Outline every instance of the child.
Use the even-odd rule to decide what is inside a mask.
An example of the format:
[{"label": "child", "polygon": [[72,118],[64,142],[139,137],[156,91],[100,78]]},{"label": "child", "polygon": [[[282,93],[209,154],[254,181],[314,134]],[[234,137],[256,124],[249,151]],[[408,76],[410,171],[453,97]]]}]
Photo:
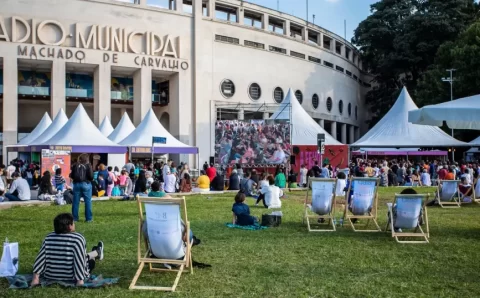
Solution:
[{"label": "child", "polygon": [[165,197],[166,195],[166,194],[162,189],[161,191],[160,182],[156,181],[151,184],[151,190],[148,195],[148,197]]},{"label": "child", "polygon": [[181,181],[180,188],[180,192],[184,193],[188,193],[192,191],[192,187],[191,178],[189,174],[185,172],[184,177]]},{"label": "child", "polygon": [[65,184],[66,186],[66,181],[62,175],[62,170],[61,168],[57,168],[55,172],[54,183],[55,181],[55,186],[57,191],[62,191],[66,189]]},{"label": "child", "polygon": [[98,183],[97,187],[98,191],[98,197],[102,197],[105,193],[106,185],[105,186],[105,181],[103,175],[104,174],[99,174],[98,177]]},{"label": "child", "polygon": [[250,215],[250,211],[248,205],[244,204],[245,199],[246,197],[244,193],[240,192],[235,196],[235,202],[232,207],[233,217],[233,224],[235,224],[243,226],[253,225],[257,223],[258,219]]},{"label": "child", "polygon": [[68,213],[63,213],[55,217],[54,222],[54,232],[48,234],[44,240],[33,267],[33,279],[31,283],[32,287],[39,284],[41,276],[48,279],[55,280],[64,280],[76,282],[76,286],[84,286],[84,280],[87,280],[95,266],[95,260],[103,260],[104,256],[103,249],[103,242],[99,242],[88,254],[86,251],[86,241],[83,235],[75,231],[75,223],[72,214]]}]

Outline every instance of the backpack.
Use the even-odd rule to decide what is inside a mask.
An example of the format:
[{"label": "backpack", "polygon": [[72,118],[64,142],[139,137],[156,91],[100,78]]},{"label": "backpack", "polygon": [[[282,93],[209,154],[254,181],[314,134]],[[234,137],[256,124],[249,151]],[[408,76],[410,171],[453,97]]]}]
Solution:
[{"label": "backpack", "polygon": [[113,184],[113,178],[112,180],[111,176],[109,172],[107,180],[107,184],[109,185]]},{"label": "backpack", "polygon": [[75,166],[74,171],[72,176],[73,180],[82,182],[87,180],[86,177],[86,175],[87,169],[85,165],[80,163]]}]

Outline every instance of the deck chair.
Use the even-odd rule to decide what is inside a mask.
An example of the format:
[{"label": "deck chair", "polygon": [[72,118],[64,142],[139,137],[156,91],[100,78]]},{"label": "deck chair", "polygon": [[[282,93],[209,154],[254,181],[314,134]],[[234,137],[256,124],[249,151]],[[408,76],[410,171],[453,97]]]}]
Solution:
[{"label": "deck chair", "polygon": [[[426,203],[428,200],[429,194],[412,195],[396,194],[393,203],[387,203],[388,211],[388,219],[386,228],[386,232],[390,231],[393,238],[399,243],[410,243],[414,244],[423,243],[429,243],[428,239],[429,237],[429,229]],[[406,240],[414,237],[421,238],[421,240]],[[422,222],[425,226],[425,233],[421,226]],[[403,232],[396,232],[395,229],[401,229]],[[406,232],[403,230],[413,230],[413,232]]]},{"label": "deck chair", "polygon": [[480,178],[475,181],[473,189],[473,201],[477,203],[480,203]]},{"label": "deck chair", "polygon": [[[157,199],[145,197],[137,197],[139,212],[138,243],[138,259],[139,267],[128,289],[167,291],[175,291],[181,276],[185,268],[189,268],[191,273],[193,273],[191,250],[192,244],[190,240],[190,224],[187,218],[187,212],[185,198],[163,199]],[[151,272],[160,272],[164,271],[177,272],[173,285],[169,287],[145,286],[137,286],[136,283],[147,263]],[[185,230],[182,234],[182,214],[185,225]],[[145,235],[143,227],[146,222],[147,226],[147,235]],[[159,259],[152,256],[161,256],[165,259]],[[171,268],[166,268],[163,264],[169,264]],[[142,249],[142,241],[144,241],[145,249]],[[145,208],[145,217],[143,211],[143,204]],[[184,237],[186,241],[184,244]]]},{"label": "deck chair", "polygon": [[[378,188],[380,180],[376,178],[369,178],[353,177],[350,181],[348,190],[346,194],[346,202],[344,212],[344,222],[348,221],[355,232],[380,232],[381,230],[377,222]],[[351,220],[356,220],[360,219],[366,219],[367,221],[363,227],[363,229],[358,229],[355,227],[362,227]],[[377,229],[367,229],[371,221]],[[349,199],[350,194],[351,198]]]},{"label": "deck chair", "polygon": [[437,187],[436,194],[436,199],[439,205],[443,208],[457,208],[461,207],[461,203],[459,186],[460,180],[439,180],[439,183]]},{"label": "deck chair", "polygon": [[[319,232],[336,231],[335,221],[334,220],[336,203],[335,202],[336,179],[309,178],[309,187],[307,191],[304,208],[304,223],[306,220],[308,231],[311,232]],[[319,219],[327,220],[327,227],[331,225],[333,229],[312,229],[310,219],[315,220],[315,225],[320,225],[316,221]],[[311,204],[308,205],[310,188],[312,193]]]}]

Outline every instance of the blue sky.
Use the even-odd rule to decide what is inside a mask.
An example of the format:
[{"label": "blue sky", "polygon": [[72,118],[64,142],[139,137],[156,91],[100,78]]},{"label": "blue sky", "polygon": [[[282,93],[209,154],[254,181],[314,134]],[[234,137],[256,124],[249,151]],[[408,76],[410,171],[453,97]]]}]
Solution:
[{"label": "blue sky", "polygon": [[[360,22],[366,18],[370,13],[370,5],[379,0],[309,0],[309,21],[312,22],[312,15],[315,14],[315,24],[344,37],[344,20],[347,20],[347,41],[352,38],[354,30]],[[306,0],[279,0],[280,11],[305,19],[306,19]],[[277,0],[246,0],[246,1],[274,9],[277,10]]]}]

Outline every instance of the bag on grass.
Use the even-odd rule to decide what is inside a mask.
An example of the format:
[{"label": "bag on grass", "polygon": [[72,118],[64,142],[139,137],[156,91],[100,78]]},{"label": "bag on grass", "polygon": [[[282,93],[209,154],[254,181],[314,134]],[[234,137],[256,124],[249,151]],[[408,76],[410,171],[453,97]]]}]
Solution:
[{"label": "bag on grass", "polygon": [[73,191],[71,190],[66,190],[65,192],[64,190],[63,197],[66,204],[72,204],[73,202]]},{"label": "bag on grass", "polygon": [[281,223],[282,216],[276,215],[267,214],[263,214],[262,217],[261,224],[262,226],[273,227],[278,227]]},{"label": "bag on grass", "polygon": [[3,250],[2,257],[0,263],[0,277],[15,276],[18,270],[18,265],[19,247],[18,243],[9,243],[7,238],[3,245]]}]

